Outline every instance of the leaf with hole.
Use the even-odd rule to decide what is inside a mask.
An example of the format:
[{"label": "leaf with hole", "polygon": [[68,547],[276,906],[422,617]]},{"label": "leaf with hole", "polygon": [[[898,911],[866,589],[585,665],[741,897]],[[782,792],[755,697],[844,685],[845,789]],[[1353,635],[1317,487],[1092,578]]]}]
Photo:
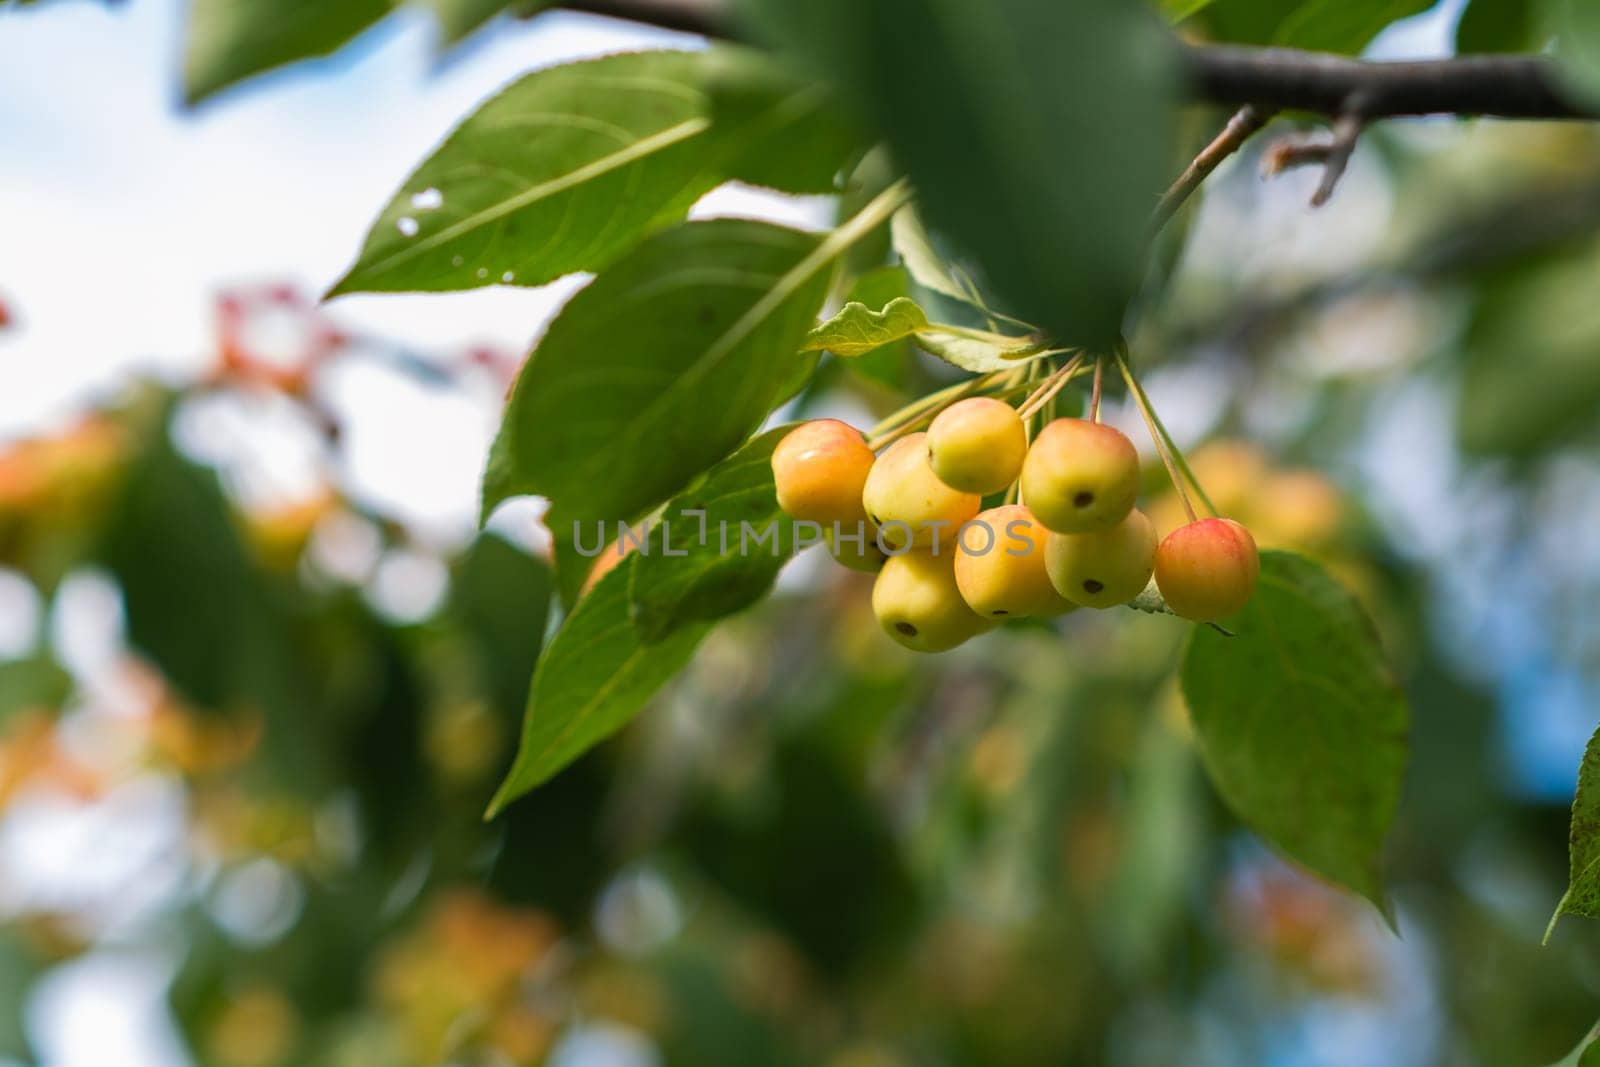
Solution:
[{"label": "leaf with hole", "polygon": [[1182,685],[1204,763],[1219,793],[1241,819],[1280,851],[1320,875],[1355,891],[1384,909],[1378,857],[1399,798],[1408,752],[1408,712],[1369,619],[1356,601],[1318,564],[1290,552],[1263,551],[1259,584],[1251,604],[1223,624],[1237,635],[1230,638],[1202,625],[1193,629],[1182,667]]},{"label": "leaf with hole", "polygon": [[515,82],[474,112],[405,182],[373,226],[356,263],[329,295],[363,291],[458,290],[504,283],[539,285],[565,274],[599,268],[650,231],[669,223],[718,181],[707,98],[702,86],[704,57],[695,53],[656,51],[618,55],[536,71]]}]

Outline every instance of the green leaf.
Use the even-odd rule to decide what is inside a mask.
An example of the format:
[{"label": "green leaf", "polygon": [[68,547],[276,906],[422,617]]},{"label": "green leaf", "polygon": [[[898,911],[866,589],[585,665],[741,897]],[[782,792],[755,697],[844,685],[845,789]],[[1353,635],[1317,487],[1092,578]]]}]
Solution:
[{"label": "green leaf", "polygon": [[1379,853],[1399,798],[1408,750],[1406,707],[1369,620],[1355,600],[1316,563],[1290,552],[1262,552],[1259,586],[1250,604],[1225,624],[1238,635],[1228,638],[1207,627],[1195,627],[1184,660],[1181,680],[1203,761],[1221,796],[1245,823],[1287,855],[1313,871],[1370,899],[1382,910]]},{"label": "green leaf", "polygon": [[912,181],[927,222],[976,259],[1004,306],[1045,329],[1058,344],[1107,350],[1119,336],[1127,301],[1141,282],[1150,208],[1169,179],[1174,70],[1165,31],[1144,5],[1111,0],[1042,3],[1037,0],[886,0],[864,5],[855,0],[746,0],[758,25],[834,79],[875,130],[884,137]]},{"label": "green leaf", "polygon": [[553,581],[549,565],[493,534],[481,534],[457,566],[452,584],[451,605],[472,639],[486,688],[501,711],[520,712],[549,621]]},{"label": "green leaf", "polygon": [[975,373],[984,373],[1015,368],[1028,360],[1041,357],[1044,349],[1031,338],[1011,338],[998,334],[987,334],[981,331],[952,332],[935,327],[916,334],[917,344],[931,354],[962,369]]},{"label": "green leaf", "polygon": [[712,125],[702,84],[704,56],[694,53],[655,51],[619,55],[540,70],[512,84],[470,116],[405,182],[373,226],[355,265],[328,295],[360,291],[457,290],[506,283],[537,286],[568,273],[599,268],[651,230],[668,223],[718,182],[706,136]]},{"label": "green leaf", "polygon": [[830,319],[810,331],[801,347],[802,351],[828,350],[841,357],[858,356],[915,334],[928,326],[927,318],[920,307],[909,298],[901,297],[890,301],[881,311],[873,311],[863,303],[849,302]]},{"label": "green leaf", "polygon": [[711,469],[701,483],[672,501],[651,531],[633,571],[631,598],[634,623],[643,641],[653,644],[689,624],[713,621],[749,607],[766,595],[795,548],[793,526],[778,507],[771,467],[771,452],[792,427],[786,426],[766,432]]},{"label": "green leaf", "polygon": [[1436,0],[1307,0],[1292,11],[1278,27],[1273,43],[1283,46],[1330,52],[1358,54],[1377,34],[1394,21],[1420,13],[1433,6]]},{"label": "green leaf", "polygon": [[40,653],[21,659],[0,661],[0,723],[17,714],[41,709],[52,714],[61,708],[73,691],[72,676],[50,656]]},{"label": "green leaf", "polygon": [[1600,363],[1593,356],[1600,339],[1600,303],[1594,300],[1592,241],[1549,260],[1489,275],[1480,286],[1464,345],[1465,355],[1457,401],[1458,432],[1464,449],[1481,454],[1535,455],[1593,430],[1593,409],[1600,400]]},{"label": "green leaf", "polygon": [[485,509],[514,494],[541,493],[560,503],[567,520],[628,520],[659,502],[738,446],[763,419],[786,379],[797,349],[822,302],[830,260],[814,236],[756,221],[729,219],[683,224],[645,241],[575,295],[552,324],[519,376],[485,475]]},{"label": "green leaf", "polygon": [[932,240],[914,206],[908,205],[896,212],[891,222],[892,246],[901,259],[905,269],[920,286],[971,306],[978,306],[977,295],[967,286],[956,279],[943,258],[935,249]]},{"label": "green leaf", "polygon": [[185,100],[191,105],[250,76],[303,59],[329,55],[391,11],[390,0],[192,0],[184,63]]},{"label": "green leaf", "polygon": [[1472,0],[1458,21],[1455,37],[1456,51],[1460,54],[1534,51],[1538,19],[1533,0]]},{"label": "green leaf", "polygon": [[[849,360],[846,365],[855,373],[877,384],[896,391],[905,391],[910,387],[913,353],[910,340],[906,339],[886,345],[866,354]],[[885,266],[870,270],[856,278],[847,295],[847,302],[882,307],[897,299],[908,296],[910,281],[907,271],[902,266]]]},{"label": "green leaf", "polygon": [[492,19],[510,9],[521,17],[527,17],[550,5],[548,0],[422,0],[423,4],[432,10],[440,28],[441,39],[444,44],[451,45],[463,40]]},{"label": "green leaf", "polygon": [[1564,71],[1577,87],[1592,96],[1600,97],[1600,6],[1589,0],[1543,0],[1541,25],[1545,35],[1556,37],[1555,54]]},{"label": "green leaf", "polygon": [[1160,9],[1164,17],[1170,22],[1175,24],[1181,22],[1212,4],[1216,0],[1161,0]]},{"label": "green leaf", "polygon": [[794,76],[766,55],[749,49],[723,47],[713,50],[707,57],[706,83],[714,127],[727,138],[731,152],[723,170],[723,177],[796,194],[833,193],[847,162],[862,151],[863,137],[857,125],[840,109],[833,91],[826,85]]},{"label": "green leaf", "polygon": [[491,818],[517,797],[544,782],[585,751],[626,724],[663,683],[686,664],[708,627],[682,627],[657,644],[643,644],[631,621],[628,591],[638,553],[634,553],[603,578],[578,604],[545,651],[533,676],[518,754],[512,768],[491,803],[488,814]]},{"label": "green leaf", "polygon": [[1600,1063],[1600,1024],[1596,1024],[1585,1034],[1576,1047],[1558,1061],[1552,1063],[1548,1067],[1597,1067]]},{"label": "green leaf", "polygon": [[1571,810],[1569,837],[1569,884],[1549,922],[1544,938],[1547,943],[1561,914],[1569,914],[1592,918],[1600,917],[1600,730],[1596,730],[1587,745],[1579,769],[1577,786]]}]

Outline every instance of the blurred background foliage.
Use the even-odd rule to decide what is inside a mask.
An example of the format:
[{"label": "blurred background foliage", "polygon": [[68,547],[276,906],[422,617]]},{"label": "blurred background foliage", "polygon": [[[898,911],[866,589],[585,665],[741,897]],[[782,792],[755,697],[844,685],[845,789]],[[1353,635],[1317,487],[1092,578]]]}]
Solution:
[{"label": "blurred background foliage", "polygon": [[[1258,182],[1260,152],[1297,123],[1284,119],[1215,177],[1167,252],[1171,267],[1132,340],[1151,387],[1216,502],[1271,546],[1298,547],[1333,566],[1375,616],[1413,703],[1412,769],[1386,862],[1401,938],[1366,906],[1276,860],[1220,807],[1197,766],[1174,676],[1185,627],[1131,612],[1075,613],[1058,630],[1018,623],[932,661],[901,652],[876,630],[864,577],[804,556],[769,602],[723,625],[639,721],[487,824],[480,817],[513,752],[529,674],[555,610],[546,539],[532,517],[458,543],[373,507],[339,477],[346,430],[323,391],[342,361],[375,358],[439,391],[495,408],[518,360],[490,351],[425,352],[344,332],[337,320],[281,286],[224,294],[208,373],[139,383],[0,453],[0,576],[11,656],[0,663],[0,840],[84,825],[100,865],[53,879],[0,848],[0,1058],[32,1063],[30,1005],[55,974],[95,959],[154,958],[190,1061],[214,1067],[653,1064],[884,1067],[919,1064],[1541,1064],[1564,1055],[1600,1016],[1599,934],[1585,920],[1565,919],[1548,949],[1538,937],[1566,879],[1567,805],[1600,678],[1598,441],[1600,306],[1589,294],[1600,252],[1600,137],[1590,125],[1395,124],[1370,131],[1334,204],[1296,228],[1315,174]],[[823,412],[869,421],[942,381],[945,370],[907,348],[852,364],[830,361],[785,417]],[[259,455],[212,447],[215,428],[271,416],[314,428],[325,484],[313,495],[266,504],[241,488]],[[1217,0],[1197,33],[1356,50],[1411,3],[1309,35],[1261,19],[1268,5]],[[1510,17],[1496,39],[1474,0],[1461,31],[1508,42],[1526,23]],[[1178,517],[1153,476],[1148,508],[1164,530]],[[1192,114],[1185,135],[1201,144],[1220,116]]]}]

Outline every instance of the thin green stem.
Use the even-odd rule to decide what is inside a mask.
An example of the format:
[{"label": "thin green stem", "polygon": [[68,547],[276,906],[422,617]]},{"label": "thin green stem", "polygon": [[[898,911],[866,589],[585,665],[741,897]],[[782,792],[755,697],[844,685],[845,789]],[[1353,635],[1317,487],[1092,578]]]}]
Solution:
[{"label": "thin green stem", "polygon": [[1197,516],[1182,477],[1167,450],[1152,409],[1136,382],[1120,349],[1116,356],[1119,370],[1143,418],[1154,446],[1182,503],[1189,522],[1196,522]]},{"label": "thin green stem", "polygon": [[1092,391],[1089,409],[1089,421],[1098,423],[1100,415],[1100,405],[1102,393],[1103,367],[1103,359],[1098,353],[1095,357]]},{"label": "thin green stem", "polygon": [[1117,359],[1130,388],[1141,408],[1145,412],[1174,458],[1179,469],[1198,495],[1208,512],[1213,516],[1220,516],[1219,512],[1198,480],[1169,432],[1163,424],[1140,384],[1132,373],[1129,365],[1127,348],[1124,343],[1118,346]]},{"label": "thin green stem", "polygon": [[1070,360],[1046,379],[1023,404],[1018,410],[1019,416],[1025,419],[1029,418],[1056,396],[1077,374],[1082,368],[1084,357],[1080,354]]}]

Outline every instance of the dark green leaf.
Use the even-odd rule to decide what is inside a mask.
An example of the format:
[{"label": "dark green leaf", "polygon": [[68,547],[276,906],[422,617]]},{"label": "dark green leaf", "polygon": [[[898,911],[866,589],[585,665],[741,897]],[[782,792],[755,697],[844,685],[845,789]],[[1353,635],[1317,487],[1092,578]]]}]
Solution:
[{"label": "dark green leaf", "polygon": [[52,658],[41,653],[24,659],[0,661],[0,723],[18,713],[39,710],[55,713],[71,695],[73,684],[72,676]]},{"label": "dark green leaf", "polygon": [[1593,918],[1600,917],[1600,729],[1588,741],[1579,770],[1578,781],[1572,806],[1569,836],[1569,884],[1551,919],[1545,935],[1547,943],[1560,916],[1566,914]]},{"label": "dark green leaf", "polygon": [[250,76],[303,59],[329,55],[391,11],[388,0],[192,0],[184,64],[185,96],[190,105]]},{"label": "dark green leaf", "polygon": [[909,205],[896,212],[891,223],[892,245],[905,270],[918,285],[960,302],[977,305],[979,294],[956,278],[943,257],[935,248],[932,240],[915,208]]},{"label": "dark green leaf", "polygon": [[533,668],[538,658],[550,612],[552,577],[549,565],[492,534],[481,534],[458,566],[453,583],[452,605],[473,640],[486,686],[498,708],[516,713],[523,706]]},{"label": "dark green leaf", "polygon": [[826,85],[794,77],[763,54],[747,49],[719,48],[708,54],[706,82],[714,126],[729,145],[730,155],[722,170],[725,177],[792,193],[832,193],[847,162],[861,151],[862,134],[840,109],[832,91]]},{"label": "dark green leaf", "polygon": [[1566,73],[1579,88],[1600,99],[1600,6],[1589,0],[1543,0],[1541,24],[1545,34],[1556,37],[1556,55]]},{"label": "dark green leaf", "polygon": [[1467,334],[1457,413],[1459,435],[1464,446],[1472,452],[1523,455],[1539,452],[1593,429],[1593,409],[1600,400],[1600,363],[1593,356],[1600,339],[1600,302],[1594,301],[1592,246],[1587,246],[1529,268],[1492,275],[1483,286]]},{"label": "dark green leaf", "polygon": [[656,690],[686,663],[706,631],[706,626],[684,627],[657,644],[643,645],[630,619],[629,588],[637,553],[617,566],[580,600],[546,649],[535,672],[530,691],[519,750],[512,769],[489,807],[491,817],[519,796],[551,777],[582,753],[627,723]]},{"label": "dark green leaf", "polygon": [[511,10],[523,18],[549,6],[548,0],[422,0],[432,10],[440,28],[442,42],[448,45],[461,41],[501,13]]},{"label": "dark green leaf", "polygon": [[483,496],[486,509],[513,494],[541,493],[558,502],[567,521],[628,520],[667,497],[738,446],[764,418],[788,378],[801,339],[813,321],[826,287],[830,257],[813,236],[760,222],[728,219],[684,224],[655,236],[627,254],[571,300],[549,328],[519,377],[486,471]]},{"label": "dark green leaf", "polygon": [[1203,760],[1220,794],[1247,824],[1291,858],[1382,906],[1378,856],[1398,800],[1407,756],[1407,710],[1370,622],[1356,601],[1318,565],[1291,552],[1263,552],[1259,587],[1249,606],[1225,624],[1238,635],[1230,637],[1196,626],[1184,659],[1182,682]]},{"label": "dark green leaf", "polygon": [[1600,1062],[1600,1024],[1589,1030],[1578,1044],[1568,1055],[1549,1065],[1549,1067],[1596,1067]]},{"label": "dark green leaf", "polygon": [[647,232],[672,220],[717,182],[706,136],[711,127],[701,53],[658,51],[619,55],[537,71],[512,84],[468,118],[405,183],[374,224],[358,260],[329,295],[358,291],[457,290],[506,283],[540,285],[567,273],[599,268]]},{"label": "dark green leaf", "polygon": [[1458,21],[1455,38],[1456,51],[1460,54],[1535,51],[1535,28],[1538,22],[1535,0],[1472,0]]},{"label": "dark green leaf", "polygon": [[1358,54],[1382,30],[1394,21],[1420,13],[1433,6],[1436,0],[1306,0],[1285,17],[1274,35],[1274,44],[1318,51]]},{"label": "dark green leaf", "polygon": [[763,433],[709,471],[703,481],[671,502],[652,531],[633,570],[632,607],[635,625],[645,643],[659,641],[687,624],[713,621],[748,607],[764,597],[794,550],[793,528],[777,505],[770,455],[790,426]]},{"label": "dark green leaf", "polygon": [[875,130],[885,137],[912,180],[928,220],[976,258],[1004,303],[1063,343],[1108,349],[1120,332],[1126,302],[1140,282],[1150,208],[1168,175],[1173,67],[1162,27],[1144,7],[1115,0],[1038,3],[1033,0],[888,0],[866,5],[850,0],[748,0],[753,13],[779,43],[793,48],[837,81]]}]

